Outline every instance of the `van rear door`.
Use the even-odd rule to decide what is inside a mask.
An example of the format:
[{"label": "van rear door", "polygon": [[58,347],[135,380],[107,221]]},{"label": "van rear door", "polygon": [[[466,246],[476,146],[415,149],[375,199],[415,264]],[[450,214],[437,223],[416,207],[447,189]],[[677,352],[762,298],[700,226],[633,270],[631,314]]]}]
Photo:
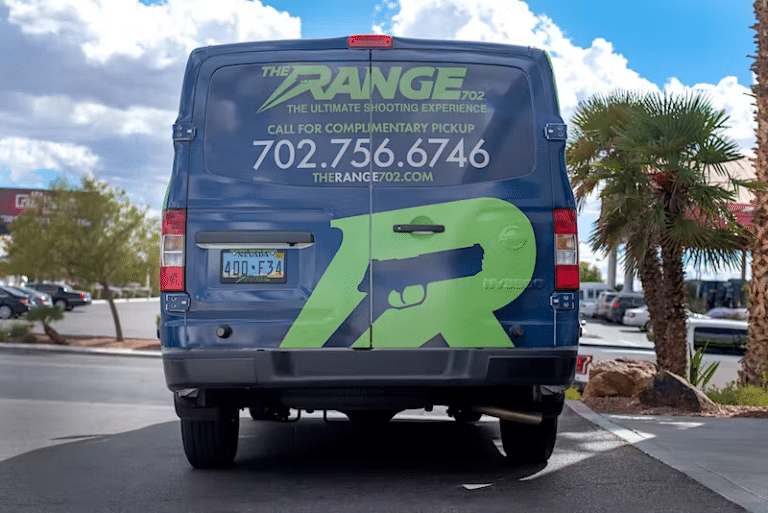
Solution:
[{"label": "van rear door", "polygon": [[[370,120],[359,100],[350,103],[349,98],[360,93],[348,90],[367,72],[368,54],[341,48],[326,48],[319,51],[285,49],[289,43],[277,43],[270,51],[213,53],[200,66],[193,120],[198,132],[191,143],[187,214],[187,291],[191,297],[187,319],[188,347],[312,347],[349,345],[346,340],[364,335],[371,323],[368,310],[350,318],[364,292],[358,291],[359,282],[370,260],[369,224],[370,194],[360,163],[365,160],[366,150],[343,131],[346,126],[362,126]],[[346,101],[322,101],[333,81],[348,92]],[[338,169],[360,174],[355,181],[337,182]]]},{"label": "van rear door", "polygon": [[[371,92],[372,201],[370,283],[366,285],[371,292],[372,346],[380,348],[450,347],[510,347],[554,344],[553,326],[544,320],[553,318],[548,299],[553,290],[552,267],[552,168],[542,119],[536,119],[531,84],[541,87],[541,74],[531,57],[416,47],[401,49],[372,50],[371,70],[389,85],[398,84],[394,96],[381,87]],[[536,270],[536,287],[530,287]]]}]

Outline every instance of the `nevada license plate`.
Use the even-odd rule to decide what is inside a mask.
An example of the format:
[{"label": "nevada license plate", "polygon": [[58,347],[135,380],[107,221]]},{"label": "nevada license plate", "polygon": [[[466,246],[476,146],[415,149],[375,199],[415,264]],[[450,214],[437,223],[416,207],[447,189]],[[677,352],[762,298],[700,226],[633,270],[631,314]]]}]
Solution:
[{"label": "nevada license plate", "polygon": [[221,283],[286,283],[285,260],[285,250],[249,249],[234,250],[223,250],[221,254]]}]

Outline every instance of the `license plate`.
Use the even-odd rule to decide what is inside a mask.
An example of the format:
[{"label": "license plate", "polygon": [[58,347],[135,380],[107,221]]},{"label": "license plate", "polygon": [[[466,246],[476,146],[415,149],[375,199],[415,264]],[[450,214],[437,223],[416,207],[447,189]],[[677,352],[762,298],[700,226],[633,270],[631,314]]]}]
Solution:
[{"label": "license plate", "polygon": [[285,250],[249,249],[234,250],[223,250],[221,254],[221,283],[286,283],[285,260]]}]

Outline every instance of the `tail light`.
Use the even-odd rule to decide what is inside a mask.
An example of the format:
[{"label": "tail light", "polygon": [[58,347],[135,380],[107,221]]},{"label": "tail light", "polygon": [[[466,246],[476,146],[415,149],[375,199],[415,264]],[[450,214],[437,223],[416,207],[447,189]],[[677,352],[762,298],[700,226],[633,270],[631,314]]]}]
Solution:
[{"label": "tail light", "polygon": [[579,290],[578,244],[576,215],[575,210],[567,209],[554,209],[554,228],[556,252],[555,259],[555,289],[560,290]]},{"label": "tail light", "polygon": [[80,292],[80,297],[83,301],[84,299],[85,301],[86,297],[84,292]]},{"label": "tail light", "polygon": [[590,363],[592,362],[593,358],[591,355],[578,355],[576,365],[576,373],[584,375],[588,373]]},{"label": "tail light", "polygon": [[186,209],[169,209],[163,212],[160,264],[160,291],[184,291],[184,258],[186,215]]},{"label": "tail light", "polygon": [[372,48],[391,48],[393,44],[393,40],[392,36],[382,35],[353,35],[348,37],[348,48],[361,48],[365,49]]},{"label": "tail light", "polygon": [[620,304],[617,302],[612,304],[612,308],[617,309],[621,308],[620,307]]},{"label": "tail light", "polygon": [[19,298],[19,302],[25,306],[29,306],[29,300],[26,298]]}]

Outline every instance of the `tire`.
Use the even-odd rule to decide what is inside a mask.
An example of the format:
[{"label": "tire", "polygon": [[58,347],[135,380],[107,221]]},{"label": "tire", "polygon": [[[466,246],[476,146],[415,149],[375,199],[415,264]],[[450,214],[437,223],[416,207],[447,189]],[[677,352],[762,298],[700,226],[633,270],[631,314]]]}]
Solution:
[{"label": "tire", "polygon": [[12,308],[6,305],[0,305],[0,319],[8,319],[12,317],[13,313]]},{"label": "tire", "polygon": [[648,332],[650,328],[650,322],[648,321],[647,320],[641,329],[641,331],[646,332]]},{"label": "tire", "polygon": [[68,309],[68,304],[66,300],[61,299],[54,301],[54,306],[59,309],[63,311],[69,310]]},{"label": "tire", "polygon": [[181,429],[184,452],[191,466],[197,469],[204,469],[225,467],[232,463],[237,453],[239,425],[239,415],[235,414],[215,421],[181,420]]},{"label": "tire", "polygon": [[540,425],[529,425],[500,419],[500,427],[502,443],[508,461],[517,464],[538,464],[545,463],[551,456],[555,445],[557,432],[557,418],[545,418]]},{"label": "tire", "polygon": [[385,425],[399,412],[392,410],[352,410],[342,412],[348,417],[350,421],[357,424],[374,425]]}]

